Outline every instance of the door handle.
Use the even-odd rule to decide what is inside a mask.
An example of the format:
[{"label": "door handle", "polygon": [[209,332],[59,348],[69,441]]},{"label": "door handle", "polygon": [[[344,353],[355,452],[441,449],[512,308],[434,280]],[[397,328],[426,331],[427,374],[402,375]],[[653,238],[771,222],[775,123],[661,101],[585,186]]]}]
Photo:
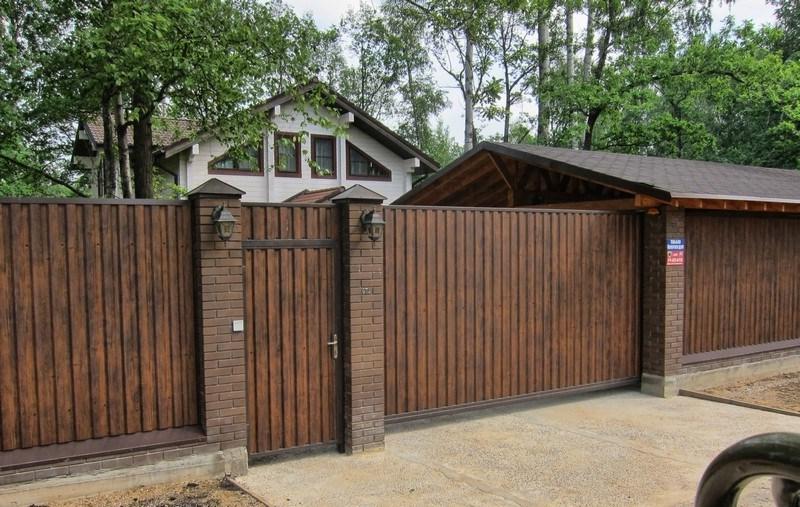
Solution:
[{"label": "door handle", "polygon": [[334,332],[332,339],[332,341],[326,342],[328,346],[332,347],[332,351],[333,359],[337,359],[338,357],[338,335]]}]

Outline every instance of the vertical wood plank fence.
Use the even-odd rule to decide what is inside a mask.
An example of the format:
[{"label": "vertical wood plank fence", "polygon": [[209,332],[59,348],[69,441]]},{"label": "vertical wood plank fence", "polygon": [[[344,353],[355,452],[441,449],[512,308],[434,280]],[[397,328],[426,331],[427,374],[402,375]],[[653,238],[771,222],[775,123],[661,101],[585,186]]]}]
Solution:
[{"label": "vertical wood plank fence", "polygon": [[386,207],[385,266],[386,282],[386,415],[400,414],[637,377],[640,372],[639,292],[640,288],[640,222],[637,216],[622,213],[403,207]]},{"label": "vertical wood plank fence", "polygon": [[9,450],[198,424],[193,319],[192,243],[189,204],[180,202],[86,202],[78,200],[46,201],[0,200],[0,450]]},{"label": "vertical wood plank fence", "polygon": [[686,285],[684,354],[693,354],[745,347],[757,347],[786,341],[786,346],[800,346],[800,219],[790,217],[732,215],[686,212]]}]

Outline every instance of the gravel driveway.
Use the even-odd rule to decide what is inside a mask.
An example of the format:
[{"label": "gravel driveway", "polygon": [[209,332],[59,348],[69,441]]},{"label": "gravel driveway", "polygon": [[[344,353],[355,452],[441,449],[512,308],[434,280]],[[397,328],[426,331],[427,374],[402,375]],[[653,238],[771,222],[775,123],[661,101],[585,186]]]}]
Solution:
[{"label": "gravel driveway", "polygon": [[704,391],[710,394],[726,398],[783,410],[792,411],[800,414],[800,372],[793,372],[755,380],[749,380],[741,381],[735,384],[706,389]]},{"label": "gravel driveway", "polygon": [[[770,431],[800,431],[798,418],[684,397],[661,399],[626,390],[574,397],[559,401],[535,402],[497,409],[489,409],[392,426],[387,433],[386,450],[349,457],[327,452],[299,457],[283,457],[255,466],[240,480],[275,506],[286,506],[507,505],[649,505],[656,506],[691,505],[698,481],[709,461],[727,446],[747,436]],[[760,480],[748,487],[744,505],[770,505],[767,480]]]}]

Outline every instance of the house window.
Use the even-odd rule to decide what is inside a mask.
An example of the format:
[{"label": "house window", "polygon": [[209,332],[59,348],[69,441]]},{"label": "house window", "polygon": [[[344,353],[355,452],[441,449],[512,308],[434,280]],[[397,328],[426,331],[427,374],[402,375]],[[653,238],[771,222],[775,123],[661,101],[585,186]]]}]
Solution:
[{"label": "house window", "polygon": [[317,178],[336,178],[336,138],[332,136],[311,135],[311,157],[313,162],[312,167],[312,177]]},{"label": "house window", "polygon": [[367,179],[391,181],[391,171],[374,160],[348,142],[347,147],[347,174],[349,179]]},{"label": "house window", "polygon": [[274,148],[275,154],[275,170],[276,176],[301,177],[301,156],[299,135],[290,133],[279,133],[275,135],[275,144]]},{"label": "house window", "polygon": [[254,175],[263,174],[262,154],[259,148],[253,147],[246,149],[248,157],[240,158],[236,158],[226,153],[210,161],[208,169],[210,174],[227,174]]}]

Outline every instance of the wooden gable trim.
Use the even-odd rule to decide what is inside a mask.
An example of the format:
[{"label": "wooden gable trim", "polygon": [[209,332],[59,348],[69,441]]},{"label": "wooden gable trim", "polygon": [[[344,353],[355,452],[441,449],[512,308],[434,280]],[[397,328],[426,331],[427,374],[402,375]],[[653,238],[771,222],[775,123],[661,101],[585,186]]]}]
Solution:
[{"label": "wooden gable trim", "polygon": [[800,203],[790,203],[768,202],[728,199],[675,198],[668,201],[663,201],[639,194],[634,197],[635,206],[638,208],[657,208],[665,205],[680,208],[688,209],[711,210],[743,211],[756,212],[783,213],[800,213]]}]

